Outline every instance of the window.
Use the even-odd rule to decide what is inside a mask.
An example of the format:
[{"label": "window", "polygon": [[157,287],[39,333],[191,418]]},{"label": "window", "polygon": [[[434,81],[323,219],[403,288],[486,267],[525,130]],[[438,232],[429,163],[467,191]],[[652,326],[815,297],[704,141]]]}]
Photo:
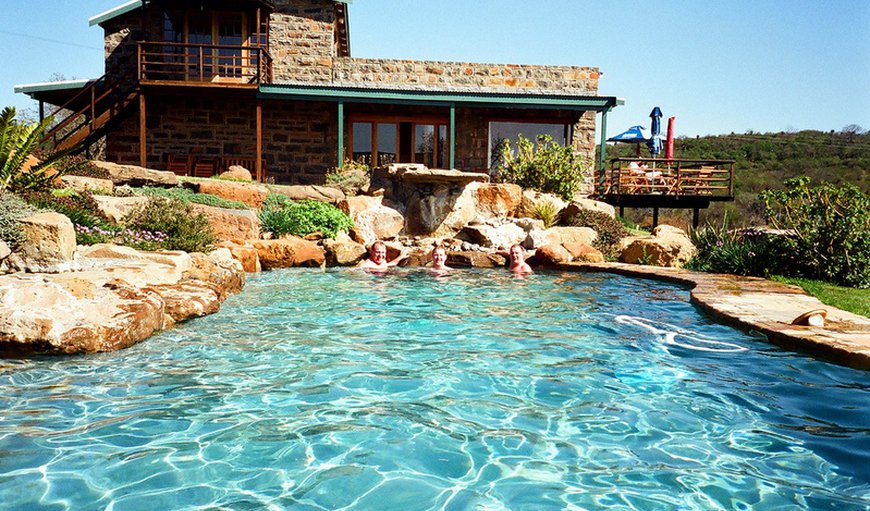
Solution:
[{"label": "window", "polygon": [[489,122],[489,143],[490,167],[495,169],[500,163],[501,147],[508,142],[513,146],[520,134],[525,138],[533,140],[542,135],[549,135],[559,144],[565,145],[569,137],[570,125],[557,123],[535,123],[513,122]]},{"label": "window", "polygon": [[382,166],[393,163],[421,163],[430,168],[446,168],[449,164],[449,141],[447,124],[439,118],[400,118],[396,116],[360,115],[351,117],[348,135],[350,139],[349,143],[353,160],[363,162],[372,166]]}]

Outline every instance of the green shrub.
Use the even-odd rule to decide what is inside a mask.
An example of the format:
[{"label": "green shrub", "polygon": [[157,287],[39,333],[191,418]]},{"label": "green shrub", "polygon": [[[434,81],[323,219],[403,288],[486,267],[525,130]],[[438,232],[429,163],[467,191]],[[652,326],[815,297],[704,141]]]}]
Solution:
[{"label": "green shrub", "polygon": [[[52,121],[50,117],[37,124],[25,125],[15,120],[15,109],[7,106],[0,114],[0,192],[7,189],[16,192],[27,190],[47,188],[56,177],[62,175],[62,170],[68,172],[68,168],[61,169],[52,167],[59,159],[68,154],[69,150],[52,153],[39,153],[39,143],[46,129]],[[40,161],[26,170],[28,159],[32,155]]]},{"label": "green shrub", "polygon": [[767,190],[758,195],[765,207],[765,212],[771,227],[787,231],[789,235],[776,237],[781,252],[796,255],[794,265],[786,276],[802,276],[824,280],[840,285],[859,288],[870,287],[870,197],[855,186],[847,183],[837,186],[826,182],[812,187],[808,176],[785,180],[785,190]]},{"label": "green shrub", "polygon": [[542,199],[534,202],[527,213],[530,217],[535,219],[540,220],[544,223],[545,228],[556,226],[559,220],[560,209],[552,200]]},{"label": "green shrub", "polygon": [[720,227],[709,225],[690,231],[690,237],[697,250],[696,255],[686,264],[686,268],[698,271],[767,277],[781,272],[789,265],[790,255],[780,252],[776,239],[781,236],[751,229],[737,230],[728,229],[727,218]]},{"label": "green shrub", "polygon": [[189,204],[177,199],[166,199],[153,196],[148,203],[131,214],[126,223],[126,227],[135,232],[147,231],[162,234],[162,246],[168,250],[182,250],[188,252],[206,252],[210,250],[216,239],[208,220],[204,215],[195,213]]},{"label": "green shrub", "polygon": [[54,211],[69,217],[74,224],[91,227],[106,225],[108,221],[100,212],[90,193],[79,194],[74,192],[68,193],[64,188],[60,194],[58,190],[48,191],[44,190],[27,192],[24,196],[26,201],[37,208]]},{"label": "green shrub", "polygon": [[600,211],[588,210],[580,210],[579,212],[566,220],[566,224],[578,227],[588,227],[594,230],[598,233],[598,237],[594,243],[595,247],[599,250],[608,258],[613,259],[618,256],[618,247],[620,240],[629,235],[630,233],[620,221],[611,217],[606,213]]},{"label": "green shrub", "polygon": [[582,184],[583,176],[590,171],[593,162],[574,153],[570,147],[563,147],[548,136],[538,136],[536,144],[520,135],[517,140],[515,151],[511,150],[510,142],[503,143],[499,166],[495,170],[494,180],[500,182],[515,183],[526,189],[532,189],[559,195],[566,200],[571,200]]},{"label": "green shrub", "polygon": [[196,203],[220,208],[242,210],[248,210],[251,208],[246,204],[241,202],[226,199],[209,194],[197,193],[187,188],[181,187],[168,188],[150,187],[143,187],[132,190],[138,195],[180,200],[185,203]]},{"label": "green shrub", "polygon": [[338,188],[348,195],[356,195],[359,190],[367,187],[370,181],[371,175],[371,167],[361,161],[346,160],[342,168],[332,168],[328,170],[325,180],[326,184]]},{"label": "green shrub", "polygon": [[103,179],[111,179],[109,172],[92,164],[87,158],[78,155],[72,156],[63,156],[55,163],[54,168],[61,172],[61,174],[65,174]]},{"label": "green shrub", "polygon": [[14,251],[18,249],[26,240],[20,228],[18,220],[38,212],[38,209],[32,206],[16,195],[9,192],[0,190],[0,240],[6,243],[9,248]]},{"label": "green shrub", "polygon": [[353,227],[353,223],[347,215],[333,205],[324,202],[308,200],[294,201],[284,196],[277,194],[273,194],[268,197],[259,214],[263,230],[272,232],[276,236],[287,234],[298,236],[303,236],[319,231],[325,238],[333,238],[341,231],[347,231]]}]

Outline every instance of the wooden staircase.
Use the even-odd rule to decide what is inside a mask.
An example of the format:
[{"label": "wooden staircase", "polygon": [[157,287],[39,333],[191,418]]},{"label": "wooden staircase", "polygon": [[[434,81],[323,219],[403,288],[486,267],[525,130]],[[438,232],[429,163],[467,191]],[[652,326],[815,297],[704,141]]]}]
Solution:
[{"label": "wooden staircase", "polygon": [[139,97],[139,87],[133,73],[126,73],[117,78],[109,78],[109,73],[92,82],[67,102],[50,114],[56,119],[52,128],[46,132],[41,142],[43,147],[49,147],[55,150],[68,150],[72,153],[80,153],[104,136],[110,126],[120,118]]}]

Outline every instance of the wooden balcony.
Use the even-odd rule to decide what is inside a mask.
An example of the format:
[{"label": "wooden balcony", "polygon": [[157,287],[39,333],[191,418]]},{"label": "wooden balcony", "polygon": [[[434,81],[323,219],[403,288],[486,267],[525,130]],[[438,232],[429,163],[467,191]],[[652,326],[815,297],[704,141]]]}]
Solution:
[{"label": "wooden balcony", "polygon": [[206,86],[233,88],[255,88],[262,84],[272,84],[272,58],[264,48],[253,46],[241,46],[194,44],[167,42],[138,42],[137,71],[138,82],[148,85]]},{"label": "wooden balcony", "polygon": [[693,224],[697,226],[699,209],[707,208],[714,201],[734,201],[734,160],[657,159],[637,158],[616,158],[611,161],[610,169],[602,176],[598,173],[595,178],[598,199],[622,208],[654,208],[654,226],[657,222],[658,208],[694,209]]}]

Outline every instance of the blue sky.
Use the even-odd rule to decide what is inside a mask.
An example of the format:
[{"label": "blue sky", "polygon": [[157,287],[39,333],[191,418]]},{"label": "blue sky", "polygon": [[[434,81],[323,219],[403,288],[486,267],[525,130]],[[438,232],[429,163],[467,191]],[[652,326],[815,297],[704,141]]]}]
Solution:
[{"label": "blue sky", "polygon": [[[809,129],[838,130],[851,123],[870,128],[870,0],[811,1],[807,0],[600,2],[581,0],[530,1],[526,0],[355,0],[351,5],[351,47],[353,56],[503,63],[594,66],[603,72],[598,93],[625,98],[626,104],[608,115],[608,132],[611,136],[635,124],[648,125],[651,107],[660,106],[666,118],[675,115],[677,136]],[[119,4],[124,0],[4,0],[0,28],[0,105],[29,106],[28,98],[12,93],[13,85],[44,81],[57,72],[69,78],[90,78],[102,75],[102,30],[87,25],[87,18]]]}]

